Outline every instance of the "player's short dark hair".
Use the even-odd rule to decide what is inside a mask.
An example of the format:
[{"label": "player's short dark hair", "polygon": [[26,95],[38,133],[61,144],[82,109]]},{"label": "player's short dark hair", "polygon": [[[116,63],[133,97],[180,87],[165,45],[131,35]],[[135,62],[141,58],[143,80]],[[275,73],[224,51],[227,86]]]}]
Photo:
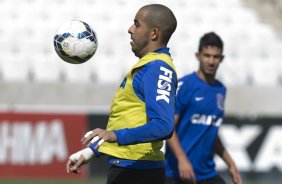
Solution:
[{"label": "player's short dark hair", "polygon": [[150,28],[156,27],[161,31],[162,35],[162,42],[165,44],[167,44],[171,36],[174,32],[176,29],[177,25],[177,21],[175,16],[173,12],[167,7],[163,5],[159,4],[151,4],[143,7],[141,8],[143,9],[147,9],[148,11],[147,10],[148,13],[146,19],[148,26],[152,27]]},{"label": "player's short dark hair", "polygon": [[198,52],[201,52],[203,49],[204,48],[208,46],[214,46],[218,48],[223,52],[223,45],[224,45],[222,40],[221,39],[216,33],[212,32],[209,32],[205,34],[200,38],[199,49],[198,47]]}]

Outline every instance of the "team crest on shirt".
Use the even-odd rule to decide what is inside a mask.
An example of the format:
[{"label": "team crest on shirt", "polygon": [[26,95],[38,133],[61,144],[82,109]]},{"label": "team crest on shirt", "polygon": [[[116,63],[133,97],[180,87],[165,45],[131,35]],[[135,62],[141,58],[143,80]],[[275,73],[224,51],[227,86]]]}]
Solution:
[{"label": "team crest on shirt", "polygon": [[216,96],[217,100],[217,105],[218,109],[223,110],[224,110],[224,102],[225,98],[224,98],[223,94],[219,93],[218,92]]}]

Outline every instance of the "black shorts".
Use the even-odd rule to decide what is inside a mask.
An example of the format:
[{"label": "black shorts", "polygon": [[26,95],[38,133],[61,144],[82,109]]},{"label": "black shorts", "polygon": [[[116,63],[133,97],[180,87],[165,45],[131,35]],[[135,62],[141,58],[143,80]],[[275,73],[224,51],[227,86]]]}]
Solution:
[{"label": "black shorts", "polygon": [[[198,181],[197,184],[226,184],[224,180],[218,175],[214,177],[213,178],[201,181]],[[178,180],[171,178],[166,178],[166,180],[165,184],[190,184],[186,182],[181,181],[183,180],[178,179]]]},{"label": "black shorts", "polygon": [[164,168],[152,169],[130,169],[121,167],[111,166],[109,169],[107,180],[107,184],[164,184],[165,182],[165,170]]}]

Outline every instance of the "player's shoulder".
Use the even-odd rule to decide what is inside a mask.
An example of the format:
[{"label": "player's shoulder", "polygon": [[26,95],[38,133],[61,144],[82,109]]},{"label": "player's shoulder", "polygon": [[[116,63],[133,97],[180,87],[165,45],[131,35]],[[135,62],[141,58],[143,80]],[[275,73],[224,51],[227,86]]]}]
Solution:
[{"label": "player's shoulder", "polygon": [[172,69],[172,67],[168,64],[165,62],[161,60],[155,60],[151,62],[147,63],[149,64],[144,65],[149,68],[158,68],[162,66],[167,68]]},{"label": "player's shoulder", "polygon": [[218,86],[218,87],[223,89],[225,92],[227,90],[226,85],[225,87],[224,82],[223,84],[220,80],[216,79],[216,86]]},{"label": "player's shoulder", "polygon": [[167,76],[168,74],[172,75],[174,80],[177,81],[177,76],[176,72],[170,65],[165,62],[161,60],[157,60],[153,61],[147,64],[143,67],[145,72],[150,72],[157,73],[161,74],[159,73],[165,73]]},{"label": "player's shoulder", "polygon": [[195,76],[195,72],[191,72],[193,73],[189,73],[178,79],[178,90],[181,91],[193,91],[196,87],[197,89],[197,81]]},{"label": "player's shoulder", "polygon": [[196,76],[195,72],[191,72],[193,73],[189,73],[178,79],[179,82],[187,84],[191,84],[195,83],[196,77]]},{"label": "player's shoulder", "polygon": [[159,78],[159,75],[163,75],[168,77],[174,81],[174,83],[177,83],[177,76],[176,72],[170,65],[165,62],[161,60],[156,60],[149,63],[148,63],[142,67],[141,72],[145,75],[150,74],[150,76],[157,76],[155,77]]}]

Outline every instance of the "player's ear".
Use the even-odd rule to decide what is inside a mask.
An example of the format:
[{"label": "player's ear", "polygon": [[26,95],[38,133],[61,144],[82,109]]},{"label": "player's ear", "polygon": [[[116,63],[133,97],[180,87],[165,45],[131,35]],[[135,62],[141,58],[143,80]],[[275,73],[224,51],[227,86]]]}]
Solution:
[{"label": "player's ear", "polygon": [[225,55],[222,55],[221,57],[221,61],[219,62],[223,62],[223,61],[225,57]]},{"label": "player's ear", "polygon": [[200,53],[198,51],[197,53],[196,51],[195,56],[197,59],[198,61],[199,59],[200,55],[199,57]]},{"label": "player's ear", "polygon": [[151,40],[155,41],[159,39],[160,33],[159,29],[157,28],[153,28],[151,32]]},{"label": "player's ear", "polygon": [[225,57],[225,54],[224,56],[223,54],[221,59],[222,61]]}]

